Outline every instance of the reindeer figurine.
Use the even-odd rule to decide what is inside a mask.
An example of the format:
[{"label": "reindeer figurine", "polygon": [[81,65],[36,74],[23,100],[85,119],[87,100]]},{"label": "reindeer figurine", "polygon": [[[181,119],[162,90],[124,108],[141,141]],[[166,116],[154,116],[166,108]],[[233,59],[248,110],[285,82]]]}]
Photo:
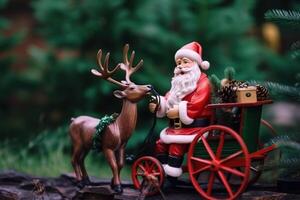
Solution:
[{"label": "reindeer figurine", "polygon": [[[123,100],[123,104],[121,112],[114,122],[109,125],[103,130],[102,139],[102,150],[111,168],[113,175],[111,183],[111,188],[117,193],[121,193],[123,191],[120,178],[120,172],[124,164],[124,155],[125,147],[136,126],[137,116],[137,102],[151,92],[151,85],[137,85],[130,80],[130,76],[138,70],[142,66],[143,62],[142,60],[133,68],[133,63],[135,52],[133,51],[128,61],[128,55],[129,45],[125,44],[123,51],[123,63],[119,63],[111,72],[108,65],[109,57],[109,53],[107,53],[103,65],[101,60],[102,56],[102,50],[100,49],[97,54],[97,59],[100,70],[98,71],[93,68],[91,72],[95,75],[119,86],[123,90],[118,90],[114,91],[114,96]],[[93,144],[93,136],[96,130],[95,128],[98,124],[100,120],[89,116],[81,116],[72,119],[72,124],[71,122],[69,132],[72,142],[72,165],[76,175],[76,179],[78,180],[81,187],[90,183],[90,181],[84,165],[84,160],[87,154],[90,150]],[[126,72],[126,81],[118,81],[113,79],[112,75],[120,68]]]}]

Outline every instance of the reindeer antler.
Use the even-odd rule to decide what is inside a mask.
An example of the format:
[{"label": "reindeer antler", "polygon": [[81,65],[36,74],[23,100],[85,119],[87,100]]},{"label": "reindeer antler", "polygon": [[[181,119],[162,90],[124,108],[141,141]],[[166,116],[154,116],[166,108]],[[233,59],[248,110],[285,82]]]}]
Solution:
[{"label": "reindeer antler", "polygon": [[115,84],[122,87],[126,87],[127,86],[120,82],[115,80],[112,78],[111,77],[121,66],[120,62],[114,69],[110,71],[109,68],[108,64],[110,53],[108,52],[105,57],[104,64],[102,64],[102,51],[100,48],[97,54],[97,60],[100,70],[98,71],[94,69],[91,70],[91,71],[94,75],[98,76]]},{"label": "reindeer antler", "polygon": [[128,54],[129,46],[130,45],[126,44],[123,49],[123,63],[121,63],[121,69],[125,71],[126,73],[126,81],[129,83],[131,83],[130,76],[134,73],[142,66],[143,62],[143,60],[140,60],[138,64],[134,67],[133,66],[133,62],[135,54],[135,53],[133,50],[130,56],[130,58],[128,61]]}]

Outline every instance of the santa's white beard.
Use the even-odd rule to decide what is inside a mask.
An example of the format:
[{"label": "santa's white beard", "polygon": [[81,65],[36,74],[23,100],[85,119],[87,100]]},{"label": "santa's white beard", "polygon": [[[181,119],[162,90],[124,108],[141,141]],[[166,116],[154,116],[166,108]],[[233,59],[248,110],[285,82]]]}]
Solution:
[{"label": "santa's white beard", "polygon": [[200,69],[197,63],[193,65],[195,66],[179,69],[177,66],[174,70],[174,76],[171,83],[172,85],[167,101],[167,107],[168,109],[173,107],[174,105],[178,105],[181,100],[187,95],[194,91],[196,89],[198,80],[199,80],[201,73]]}]

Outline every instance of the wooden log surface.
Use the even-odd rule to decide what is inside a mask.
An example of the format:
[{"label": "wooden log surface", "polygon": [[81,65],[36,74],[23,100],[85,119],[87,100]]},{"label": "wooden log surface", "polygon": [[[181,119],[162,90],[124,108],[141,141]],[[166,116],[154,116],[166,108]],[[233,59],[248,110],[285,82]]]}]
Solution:
[{"label": "wooden log surface", "polygon": [[[12,171],[4,171],[0,173],[0,200],[34,199],[38,200],[41,199],[46,200],[87,199],[91,200],[96,199],[110,200],[112,199],[123,200],[144,199],[144,198],[139,191],[134,189],[130,181],[124,181],[123,184],[124,190],[123,194],[117,195],[109,188],[110,180],[91,178],[91,181],[94,183],[93,186],[88,186],[81,189],[77,187],[75,179],[71,174],[64,174],[56,178],[52,178],[38,177]],[[285,199],[300,199],[300,195],[283,193],[277,192],[277,189],[275,185],[259,185],[257,184],[247,190],[239,199],[246,200],[254,199],[257,200],[265,200],[270,199],[274,200]],[[172,189],[164,192],[166,199],[175,200],[184,199],[195,200],[201,198],[191,185],[186,180],[186,184],[180,186],[175,189]],[[163,199],[158,195],[145,198],[150,200],[158,199]],[[220,191],[220,195],[222,195],[222,191]]]}]

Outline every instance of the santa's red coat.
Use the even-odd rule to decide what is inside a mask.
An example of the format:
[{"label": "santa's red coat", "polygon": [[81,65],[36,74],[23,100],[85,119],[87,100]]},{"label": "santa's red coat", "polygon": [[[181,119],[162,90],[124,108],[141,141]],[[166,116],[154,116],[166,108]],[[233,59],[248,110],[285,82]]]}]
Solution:
[{"label": "santa's red coat", "polygon": [[[202,73],[197,83],[197,86],[195,90],[189,94],[185,96],[179,104],[179,117],[182,123],[188,125],[192,123],[195,119],[204,118],[210,119],[212,115],[212,110],[205,107],[211,102],[211,86],[208,78],[206,74]],[[167,144],[174,143],[185,144],[191,142],[197,133],[201,128],[187,128],[175,129],[167,127],[161,131],[160,138],[162,142]],[[159,110],[157,114],[158,117],[162,117],[166,115],[167,107],[166,105],[167,101],[168,95],[160,98],[161,100],[161,105]]]}]

